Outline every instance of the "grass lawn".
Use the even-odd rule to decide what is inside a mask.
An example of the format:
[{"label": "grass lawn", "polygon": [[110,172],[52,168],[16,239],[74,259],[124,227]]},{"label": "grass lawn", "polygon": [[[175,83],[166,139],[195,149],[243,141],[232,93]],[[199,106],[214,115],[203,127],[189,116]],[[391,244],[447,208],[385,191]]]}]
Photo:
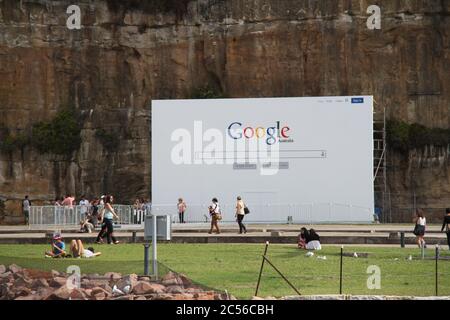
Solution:
[{"label": "grass lawn", "polygon": [[[158,248],[158,259],[173,270],[185,274],[198,283],[221,290],[227,290],[238,298],[250,298],[254,293],[259,272],[264,245],[244,244],[161,244]],[[420,260],[420,249],[399,248],[361,247],[346,247],[345,252],[369,252],[369,258],[344,257],[343,294],[354,294],[417,295],[421,296],[434,295],[435,285],[435,260]],[[43,257],[43,252],[50,247],[46,245],[0,245],[0,264],[8,265],[14,263],[27,268],[64,271],[70,265],[79,265],[82,273],[102,273],[113,271],[124,273],[143,273],[143,244],[122,244],[117,246],[99,245],[94,246],[104,254],[92,260],[84,259],[49,259]],[[327,246],[312,257],[306,257],[304,252],[291,245],[270,245],[268,252],[269,258],[299,290],[302,294],[339,294],[339,256],[340,248],[335,246]],[[291,295],[296,294],[266,262],[260,287],[260,296],[278,296]],[[439,265],[439,295],[450,295],[450,260],[440,260]],[[381,269],[381,289],[371,290],[367,288],[367,267],[375,264]],[[427,250],[427,256],[434,256],[434,247]],[[450,257],[449,250],[444,250],[440,255]],[[326,260],[317,259],[317,255],[326,256]],[[410,255],[414,256],[412,261],[405,259]]]}]

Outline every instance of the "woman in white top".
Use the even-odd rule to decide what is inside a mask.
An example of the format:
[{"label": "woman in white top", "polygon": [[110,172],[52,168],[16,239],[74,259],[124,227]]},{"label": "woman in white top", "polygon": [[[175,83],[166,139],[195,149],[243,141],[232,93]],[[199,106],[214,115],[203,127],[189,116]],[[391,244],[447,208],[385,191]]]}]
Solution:
[{"label": "woman in white top", "polygon": [[214,228],[216,228],[216,233],[220,235],[220,231],[218,225],[218,221],[222,219],[221,216],[221,212],[219,204],[217,198],[213,198],[212,201],[212,203],[209,207],[209,211],[211,218],[211,227],[209,232],[207,233],[211,234],[212,233]]},{"label": "woman in white top", "polygon": [[246,227],[245,226],[242,222],[245,216],[245,212],[244,209],[245,205],[240,196],[237,197],[236,212],[236,216],[239,227],[239,234],[246,233],[247,233]]},{"label": "woman in white top", "polygon": [[107,195],[104,199],[104,207],[101,211],[99,221],[103,221],[102,228],[97,236],[96,243],[102,243],[102,239],[106,236],[108,244],[114,243],[115,244],[119,244],[119,242],[114,236],[113,232],[114,232],[113,220],[115,217],[118,221],[120,219],[112,206],[113,200],[114,199],[112,195]]},{"label": "woman in white top", "polygon": [[416,241],[420,249],[421,248],[423,247],[426,248],[426,244],[424,238],[426,226],[426,219],[422,210],[418,209],[416,213],[416,216],[414,220],[415,224],[414,233],[416,236]]}]

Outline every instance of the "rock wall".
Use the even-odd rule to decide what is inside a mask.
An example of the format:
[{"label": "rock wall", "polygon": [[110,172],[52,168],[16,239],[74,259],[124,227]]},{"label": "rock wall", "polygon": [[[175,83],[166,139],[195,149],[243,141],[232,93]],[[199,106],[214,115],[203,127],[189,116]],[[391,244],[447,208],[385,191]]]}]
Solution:
[{"label": "rock wall", "polygon": [[450,151],[449,147],[443,147],[427,146],[422,150],[411,150],[405,154],[398,154],[391,152],[388,155],[388,179],[390,191],[385,196],[386,208],[385,213],[389,214],[391,222],[412,222],[416,209],[423,209],[428,222],[442,223],[442,218],[445,213],[445,209],[450,207]]},{"label": "rock wall", "polygon": [[[35,202],[47,201],[67,192],[92,196],[107,192],[114,193],[120,202],[131,201],[136,195],[143,196],[150,194],[150,120],[151,99],[188,98],[195,88],[210,85],[230,97],[306,96],[374,94],[378,113],[385,107],[387,116],[435,127],[449,127],[450,72],[450,0],[377,0],[382,10],[382,30],[368,30],[366,9],[373,1],[348,0],[330,1],[294,0],[198,0],[145,1],[80,0],[82,30],[68,30],[66,9],[74,1],[28,0],[0,0],[0,125],[9,128],[13,133],[28,132],[35,122],[50,119],[62,108],[74,108],[82,117],[82,146],[69,157],[41,154],[31,146],[0,156],[0,194],[5,200],[6,212],[18,213],[18,200],[28,193]],[[409,167],[404,166],[388,177],[392,192],[410,191],[412,183],[425,182],[434,190],[448,190],[448,176],[441,173],[447,169],[447,163],[441,165],[438,173],[417,169],[413,182],[403,178]],[[118,147],[113,152],[104,148],[95,134],[98,128],[121,138]]]}]

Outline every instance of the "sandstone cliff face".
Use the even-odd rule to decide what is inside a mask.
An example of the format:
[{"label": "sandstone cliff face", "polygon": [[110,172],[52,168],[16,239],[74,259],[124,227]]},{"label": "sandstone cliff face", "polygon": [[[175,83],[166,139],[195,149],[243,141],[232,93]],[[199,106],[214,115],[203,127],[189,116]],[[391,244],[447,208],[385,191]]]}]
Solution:
[{"label": "sandstone cliff face", "polygon": [[[82,11],[82,30],[68,30],[66,9],[74,1],[28,0],[0,0],[0,124],[15,133],[26,132],[38,121],[51,119],[60,108],[69,107],[78,111],[82,120],[82,146],[69,157],[39,154],[33,147],[27,146],[22,150],[0,155],[0,194],[6,202],[6,211],[11,212],[25,193],[40,202],[68,192],[92,196],[107,192],[116,193],[120,202],[131,201],[135,195],[147,196],[150,192],[150,117],[151,99],[187,98],[194,88],[210,85],[232,97],[343,95],[371,94],[375,96],[377,112],[386,107],[387,116],[420,123],[432,127],[450,127],[449,109],[450,91],[450,0],[393,0],[376,1],[382,9],[382,30],[368,30],[366,9],[373,1],[353,0],[325,1],[295,0],[172,0],[173,7],[150,6],[144,1],[76,1]],[[428,190],[447,190],[449,177],[446,160],[440,162],[437,171],[403,165],[388,176],[392,192],[407,192],[416,183],[427,194]],[[104,148],[94,133],[99,129],[120,137],[119,146],[112,152]],[[414,178],[407,177],[406,170],[414,170]]]}]

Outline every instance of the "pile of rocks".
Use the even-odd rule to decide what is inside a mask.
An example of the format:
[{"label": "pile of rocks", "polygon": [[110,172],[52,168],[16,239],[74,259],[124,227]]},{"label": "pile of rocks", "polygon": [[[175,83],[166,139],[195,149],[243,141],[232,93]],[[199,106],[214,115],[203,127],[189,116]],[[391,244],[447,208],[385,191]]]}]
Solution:
[{"label": "pile of rocks", "polygon": [[22,268],[14,264],[7,267],[0,265],[0,300],[220,300],[235,299],[234,297],[221,293],[204,289],[194,284],[185,275],[170,272],[157,282],[153,281],[148,277],[139,276],[135,274],[123,276],[117,273],[110,272],[103,275],[81,275],[78,280],[75,276],[54,271],[48,272]]}]

